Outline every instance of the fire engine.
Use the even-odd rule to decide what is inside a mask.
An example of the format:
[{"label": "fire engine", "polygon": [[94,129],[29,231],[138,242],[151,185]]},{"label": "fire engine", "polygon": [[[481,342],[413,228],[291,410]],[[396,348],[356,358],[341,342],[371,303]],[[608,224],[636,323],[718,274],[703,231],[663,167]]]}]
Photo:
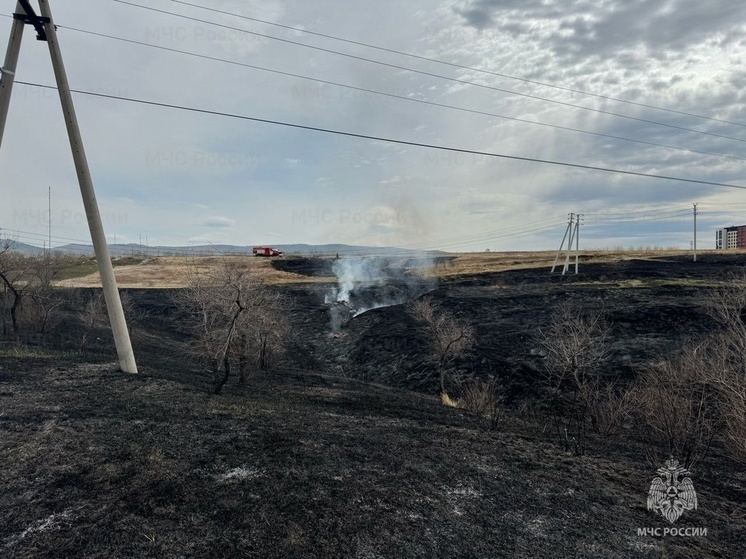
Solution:
[{"label": "fire engine", "polygon": [[254,256],[267,256],[265,257],[282,256],[282,251],[271,247],[263,246],[255,246],[251,248]]}]

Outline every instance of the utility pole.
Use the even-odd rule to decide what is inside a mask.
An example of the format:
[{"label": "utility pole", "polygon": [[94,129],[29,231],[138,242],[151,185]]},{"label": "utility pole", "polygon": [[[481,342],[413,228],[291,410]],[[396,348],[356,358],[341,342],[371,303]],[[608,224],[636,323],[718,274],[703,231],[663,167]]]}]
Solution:
[{"label": "utility pole", "polygon": [[51,253],[52,221],[51,198],[51,185],[48,189],[48,238],[49,244],[48,242],[49,253],[51,257]]},{"label": "utility pole", "polygon": [[118,356],[120,368],[123,372],[137,373],[137,367],[111,261],[79,127],[56,33],[48,0],[39,0],[41,17],[36,15],[28,0],[18,0],[10,39],[0,84],[0,140],[7,116],[10,98],[21,42],[22,33],[24,24],[32,24],[37,32],[37,40],[47,41],[79,184],[101,278],[105,300]]},{"label": "utility pole", "polygon": [[552,267],[550,273],[554,273],[556,267],[566,239],[568,239],[564,265],[563,264],[562,276],[569,271],[571,256],[573,249],[573,241],[575,244],[575,274],[578,274],[579,244],[579,230],[582,214],[570,213],[567,227],[560,246],[558,250]]},{"label": "utility pole", "polygon": [[566,239],[568,235],[571,231],[573,220],[574,213],[569,213],[569,219],[568,226],[567,226],[560,246],[558,250],[552,267],[549,274],[553,273],[556,267],[563,247]]},{"label": "utility pole", "polygon": [[575,214],[570,214],[569,231],[570,232],[567,250],[564,264],[562,274],[563,275],[568,272],[574,237],[576,230],[576,226],[574,226],[573,215]]},{"label": "utility pole", "polygon": [[696,262],[697,260],[697,218],[698,210],[697,212],[698,204],[694,202],[693,207],[693,235],[694,233],[693,242],[693,261]]},{"label": "utility pole", "polygon": [[3,66],[0,70],[1,77],[0,82],[0,146],[7,118],[11,94],[15,76],[25,22],[22,17],[25,12],[19,0],[16,7],[8,45]]},{"label": "utility pole", "polygon": [[575,253],[575,274],[578,275],[578,269],[579,247],[579,230],[582,214],[577,214],[576,218],[575,233],[575,240],[576,244]]}]

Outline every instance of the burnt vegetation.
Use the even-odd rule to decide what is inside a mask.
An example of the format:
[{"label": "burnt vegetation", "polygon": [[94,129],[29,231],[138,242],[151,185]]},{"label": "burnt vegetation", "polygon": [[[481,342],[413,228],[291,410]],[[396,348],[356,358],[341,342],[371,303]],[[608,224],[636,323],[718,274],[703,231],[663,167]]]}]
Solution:
[{"label": "burnt vegetation", "polygon": [[[0,250],[2,337],[0,344],[0,416],[1,458],[0,557],[557,557],[742,557],[746,538],[746,276],[732,273],[746,265],[743,255],[705,255],[695,264],[678,257],[585,264],[578,276],[550,276],[546,268],[455,276],[405,292],[407,302],[346,315],[345,321],[332,328],[328,298],[334,258],[284,258],[271,265],[318,282],[267,285],[243,258],[225,259],[215,266],[201,268],[199,258],[186,267],[185,289],[124,289],[122,297],[141,374],[132,377],[115,371],[112,340],[101,290],[58,287],[58,282],[86,264],[80,259],[52,256],[25,258],[6,246]],[[708,538],[654,538],[637,535],[637,528],[667,525],[644,505],[652,476],[671,454],[690,470],[699,496],[699,509],[686,512],[677,525],[708,527]],[[350,301],[377,300],[387,285],[356,283]],[[423,271],[400,270],[402,282]]]}]

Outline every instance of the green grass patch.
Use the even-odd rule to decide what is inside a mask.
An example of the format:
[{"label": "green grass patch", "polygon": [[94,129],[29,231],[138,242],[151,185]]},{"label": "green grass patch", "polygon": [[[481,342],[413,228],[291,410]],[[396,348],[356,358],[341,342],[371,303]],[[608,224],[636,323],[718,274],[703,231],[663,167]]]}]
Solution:
[{"label": "green grass patch", "polygon": [[[98,272],[98,266],[95,258],[82,258],[74,261],[62,268],[57,279],[62,280],[82,278]],[[111,260],[114,267],[140,264],[146,259],[143,257],[131,256],[116,258]]]},{"label": "green grass patch", "polygon": [[87,258],[76,261],[61,269],[58,279],[62,280],[69,279],[73,279],[88,276],[98,271],[96,260],[92,258]]}]

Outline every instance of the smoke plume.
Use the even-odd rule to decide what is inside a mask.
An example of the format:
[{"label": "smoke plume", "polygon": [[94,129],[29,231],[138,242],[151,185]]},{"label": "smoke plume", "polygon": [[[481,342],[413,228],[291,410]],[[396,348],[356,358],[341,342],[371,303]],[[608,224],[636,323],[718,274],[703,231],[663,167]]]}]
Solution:
[{"label": "smoke plume", "polygon": [[335,260],[331,268],[337,279],[338,285],[326,294],[325,302],[330,305],[331,325],[333,331],[337,331],[344,322],[369,310],[403,303],[432,289],[433,280],[424,278],[422,273],[432,266],[432,257],[425,255],[414,257],[397,257],[391,256],[369,257],[348,257]]}]

